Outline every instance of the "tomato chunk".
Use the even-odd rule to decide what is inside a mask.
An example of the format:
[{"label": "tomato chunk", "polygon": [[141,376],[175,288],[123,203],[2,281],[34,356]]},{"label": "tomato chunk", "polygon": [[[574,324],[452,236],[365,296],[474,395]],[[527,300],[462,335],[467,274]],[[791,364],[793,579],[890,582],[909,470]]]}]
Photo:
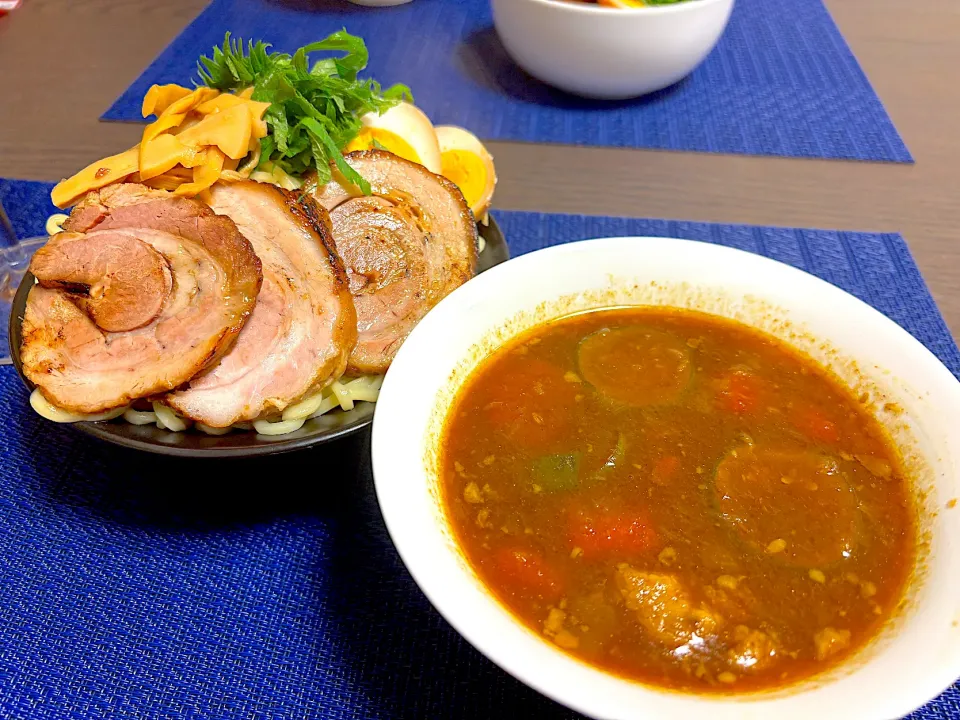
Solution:
[{"label": "tomato chunk", "polygon": [[719,405],[727,411],[739,415],[753,414],[758,407],[761,388],[761,381],[756,375],[746,370],[736,369],[725,375],[719,382],[720,389],[717,397]]},{"label": "tomato chunk", "polygon": [[511,591],[537,594],[544,600],[554,599],[562,595],[562,586],[559,576],[546,562],[541,554],[535,549],[524,547],[509,547],[501,547],[494,556],[493,570]]},{"label": "tomato chunk", "polygon": [[673,455],[669,455],[660,458],[655,464],[653,472],[653,482],[658,485],[667,485],[677,476],[680,465],[680,461],[678,457]]},{"label": "tomato chunk", "polygon": [[484,408],[488,419],[510,442],[525,449],[547,453],[554,450],[563,450],[563,439],[568,436],[573,420],[573,410],[576,403],[577,386],[565,380],[563,370],[554,364],[534,358],[520,356],[509,360],[509,369],[498,374],[497,383],[488,390],[490,400]]},{"label": "tomato chunk", "polygon": [[795,412],[792,417],[793,423],[800,431],[815,441],[826,444],[836,444],[840,438],[840,431],[836,424],[832,421],[819,409],[812,407],[806,407]]},{"label": "tomato chunk", "polygon": [[574,510],[570,515],[569,541],[572,548],[580,548],[586,558],[610,558],[645,552],[656,544],[657,536],[647,513],[642,510],[622,510],[618,511],[597,509],[595,510]]}]

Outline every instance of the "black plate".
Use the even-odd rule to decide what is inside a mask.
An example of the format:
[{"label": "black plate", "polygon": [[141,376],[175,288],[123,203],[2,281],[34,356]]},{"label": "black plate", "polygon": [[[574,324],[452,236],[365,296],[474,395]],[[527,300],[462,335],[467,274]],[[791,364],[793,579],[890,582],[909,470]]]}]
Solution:
[{"label": "black plate", "polygon": [[[74,423],[75,427],[97,438],[126,447],[167,455],[195,457],[243,457],[287,452],[335,440],[358,432],[371,424],[375,404],[361,402],[355,410],[344,414],[344,419],[331,426],[330,415],[308,420],[298,431],[280,436],[263,436],[251,431],[235,431],[222,436],[212,436],[194,431],[176,433],[163,430],[154,425],[137,426],[123,421]],[[23,374],[20,355],[21,329],[27,297],[34,283],[33,274],[27,273],[20,284],[12,305],[9,331],[10,353],[15,368],[28,389],[32,391],[35,387]],[[480,256],[478,270],[482,272],[509,259],[509,251],[499,226],[491,216],[489,227],[477,226],[487,243]]]}]

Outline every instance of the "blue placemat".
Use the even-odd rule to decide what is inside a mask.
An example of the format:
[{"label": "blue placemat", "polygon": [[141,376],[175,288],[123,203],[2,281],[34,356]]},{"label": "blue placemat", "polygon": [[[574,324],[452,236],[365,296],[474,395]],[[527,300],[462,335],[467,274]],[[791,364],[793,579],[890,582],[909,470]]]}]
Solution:
[{"label": "blue placemat", "polygon": [[180,35],[102,117],[113,120],[139,120],[142,97],[152,83],[187,83],[195,78],[195,61],[222,41],[226,29],[243,38],[263,39],[288,52],[343,27],[365,38],[372,52],[368,73],[385,83],[404,82],[412,87],[416,101],[436,123],[463,125],[486,139],[711,152],[912,162],[911,156],[821,0],[737,0],[729,27],[713,54],[685,81],[641,100],[609,103],[582,100],[551,89],[522,73],[506,55],[492,27],[489,0],[422,0],[389,9],[358,8],[341,0],[216,0]]},{"label": "blue placemat", "polygon": [[19,180],[8,180],[0,177],[0,203],[5,209],[20,240],[46,235],[45,224],[50,215],[62,211],[55,207],[50,199],[50,192],[54,183]]},{"label": "blue placemat", "polygon": [[[0,369],[0,670],[0,716],[6,720],[62,720],[66,718],[183,718],[210,720],[263,718],[404,719],[572,718],[576,715],[533,692],[493,665],[460,638],[430,606],[406,572],[388,538],[373,492],[367,437],[288,456],[241,462],[201,462],[153,457],[117,449],[37,418],[27,406],[27,394],[10,368]],[[610,218],[499,212],[496,216],[515,254],[591,236],[645,234],[694,238],[747,249],[805,268],[860,296],[907,328],[960,375],[960,357],[901,236]],[[0,182],[0,197],[26,234],[43,228],[49,185]],[[960,717],[960,686],[956,686],[913,716],[928,720]]]}]

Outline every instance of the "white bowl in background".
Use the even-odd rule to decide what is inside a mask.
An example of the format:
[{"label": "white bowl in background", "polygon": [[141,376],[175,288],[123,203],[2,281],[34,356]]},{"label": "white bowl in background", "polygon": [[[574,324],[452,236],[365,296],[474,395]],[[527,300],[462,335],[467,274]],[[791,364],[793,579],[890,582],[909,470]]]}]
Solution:
[{"label": "white bowl in background", "polygon": [[621,99],[635,97],[667,87],[689,74],[703,61],[719,40],[731,14],[734,0],[690,0],[676,4],[629,9],[613,8],[564,0],[492,0],[494,25],[505,48],[520,67],[543,82],[581,96],[604,99]]},{"label": "white bowl in background", "polygon": [[[960,383],[921,343],[879,312],[828,283],[784,264],[737,250],[697,242],[656,238],[620,238],[587,241],[554,247],[511,260],[470,281],[442,301],[419,323],[402,347],[384,381],[373,426],[372,457],[376,490],[387,528],[407,568],[433,605],[466,639],[506,671],[551,698],[593,717],[656,720],[709,717],[713,720],[877,720],[903,716],[946,689],[960,674],[960,511],[947,506],[960,493]],[[834,670],[779,691],[729,696],[680,694],[622,679],[594,668],[570,656],[524,626],[493,598],[459,552],[441,506],[436,466],[439,432],[456,390],[477,364],[509,337],[553,317],[588,309],[622,304],[667,305],[692,308],[735,319],[774,334],[806,352],[872,399],[880,421],[890,430],[918,484],[916,490],[922,532],[929,538],[908,589],[905,606],[865,648]]]},{"label": "white bowl in background", "polygon": [[362,6],[375,7],[381,7],[394,6],[410,2],[412,0],[349,0],[351,3]]}]

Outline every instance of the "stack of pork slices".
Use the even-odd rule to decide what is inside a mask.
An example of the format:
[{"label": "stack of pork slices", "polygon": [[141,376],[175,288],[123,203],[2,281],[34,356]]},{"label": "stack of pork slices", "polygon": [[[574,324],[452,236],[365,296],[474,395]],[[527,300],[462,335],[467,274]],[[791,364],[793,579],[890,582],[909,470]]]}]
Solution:
[{"label": "stack of pork slices", "polygon": [[348,153],[346,160],[374,189],[365,196],[338,175],[322,188],[292,191],[250,181],[216,183],[202,202],[134,183],[118,183],[88,194],[33,259],[30,268],[37,280],[28,297],[23,324],[21,355],[24,372],[51,405],[77,415],[99,414],[147,400],[164,404],[182,416],[215,429],[279,417],[283,410],[346,376],[383,374],[414,325],[441,299],[476,274],[478,233],[471,213],[457,186],[420,166],[381,150]]}]

